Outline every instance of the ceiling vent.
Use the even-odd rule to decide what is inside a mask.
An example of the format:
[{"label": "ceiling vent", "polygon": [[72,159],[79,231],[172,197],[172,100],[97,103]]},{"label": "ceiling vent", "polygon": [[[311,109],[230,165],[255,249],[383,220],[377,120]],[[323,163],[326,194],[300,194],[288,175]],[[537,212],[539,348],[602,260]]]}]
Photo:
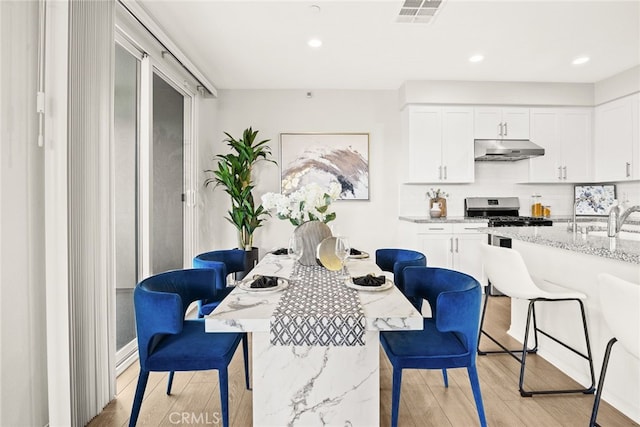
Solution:
[{"label": "ceiling vent", "polygon": [[405,0],[396,20],[397,22],[406,23],[428,23],[432,21],[439,10],[444,0]]}]

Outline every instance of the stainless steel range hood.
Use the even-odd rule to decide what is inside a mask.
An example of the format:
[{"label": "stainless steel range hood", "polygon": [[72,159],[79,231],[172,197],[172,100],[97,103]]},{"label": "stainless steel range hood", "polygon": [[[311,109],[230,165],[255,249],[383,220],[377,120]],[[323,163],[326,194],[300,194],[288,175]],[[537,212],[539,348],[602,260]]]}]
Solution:
[{"label": "stainless steel range hood", "polygon": [[474,144],[475,146],[475,161],[516,161],[544,155],[545,150],[541,147],[529,140],[504,139],[498,140],[476,139]]}]

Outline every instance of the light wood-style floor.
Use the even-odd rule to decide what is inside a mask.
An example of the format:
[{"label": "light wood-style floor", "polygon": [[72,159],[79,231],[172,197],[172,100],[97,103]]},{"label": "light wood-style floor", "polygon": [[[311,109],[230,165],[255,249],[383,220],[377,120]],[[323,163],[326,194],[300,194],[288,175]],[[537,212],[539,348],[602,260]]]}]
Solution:
[{"label": "light wood-style floor", "polygon": [[[508,355],[479,356],[477,363],[488,426],[577,426],[584,427],[588,425],[594,396],[580,394],[521,397],[517,389],[519,364]],[[479,424],[467,375],[465,369],[449,370],[449,388],[444,388],[440,371],[404,370],[403,375],[399,423],[400,427],[453,426],[473,426]],[[137,425],[163,426],[167,425],[210,426],[222,425],[218,418],[220,410],[217,372],[176,373],[171,396],[165,394],[167,374],[151,373]],[[90,427],[127,425],[139,369],[135,363],[117,378],[117,397],[95,418],[89,423]],[[252,426],[252,395],[244,386],[241,346],[229,367],[230,382],[229,391],[230,425],[236,427]],[[531,388],[556,387],[574,382],[539,356],[532,356],[527,359],[526,385]],[[509,298],[491,298],[486,321],[487,328],[496,336],[517,347],[517,343],[505,335],[509,320]],[[381,349],[380,388],[380,426],[390,426],[391,398],[391,366]],[[638,425],[603,401],[600,406],[598,421],[600,425],[608,427]],[[493,348],[484,339],[481,345],[483,349]]]}]

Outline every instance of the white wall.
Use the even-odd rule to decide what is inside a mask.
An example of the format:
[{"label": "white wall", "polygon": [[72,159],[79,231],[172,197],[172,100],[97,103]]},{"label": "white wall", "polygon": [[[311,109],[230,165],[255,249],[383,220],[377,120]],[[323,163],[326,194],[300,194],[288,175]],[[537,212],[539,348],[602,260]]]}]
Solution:
[{"label": "white wall", "polygon": [[37,126],[35,110],[38,2],[0,1],[0,55],[2,62],[0,69],[0,312],[0,426],[19,425],[44,426],[48,420],[46,353],[44,235],[44,215],[43,150],[37,147]]},{"label": "white wall", "polygon": [[[367,251],[394,244],[397,224],[398,157],[397,153],[400,142],[400,116],[397,106],[397,91],[315,91],[312,98],[307,98],[304,90],[221,90],[219,94],[219,100],[209,102],[216,105],[210,114],[217,122],[214,135],[201,135],[201,154],[207,161],[201,168],[213,167],[208,147],[213,147],[211,153],[221,153],[226,151],[223,141],[225,131],[236,137],[248,126],[260,131],[258,137],[271,140],[270,146],[274,155],[274,159],[279,160],[279,133],[284,132],[368,132],[370,136],[370,201],[337,201],[334,206],[338,217],[331,224],[342,233],[348,234],[354,247]],[[236,246],[235,230],[226,220],[221,220],[229,206],[229,199],[222,189],[210,190],[199,190],[211,193],[202,195],[206,205],[201,223],[200,250],[206,250]],[[288,237],[293,230],[293,225],[276,217],[270,219],[257,231],[254,242],[261,252],[286,245]],[[279,166],[264,162],[257,167],[254,178],[257,184],[256,193],[258,197],[266,192],[279,192]],[[200,114],[201,122],[207,119]]]}]

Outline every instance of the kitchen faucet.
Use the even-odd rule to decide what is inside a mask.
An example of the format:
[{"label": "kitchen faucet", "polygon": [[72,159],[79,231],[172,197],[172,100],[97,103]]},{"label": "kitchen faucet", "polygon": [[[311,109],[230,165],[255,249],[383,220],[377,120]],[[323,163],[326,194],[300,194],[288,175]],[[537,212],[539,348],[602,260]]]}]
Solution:
[{"label": "kitchen faucet", "polygon": [[631,213],[636,212],[640,212],[640,205],[636,205],[632,206],[621,212],[619,205],[616,205],[611,208],[609,215],[608,226],[607,233],[609,237],[616,237],[620,230],[622,226],[626,221]]},{"label": "kitchen faucet", "polygon": [[577,227],[576,216],[577,206],[580,201],[583,201],[587,199],[583,196],[576,198],[573,206],[573,210],[572,225],[571,229],[574,235],[577,233]]}]

